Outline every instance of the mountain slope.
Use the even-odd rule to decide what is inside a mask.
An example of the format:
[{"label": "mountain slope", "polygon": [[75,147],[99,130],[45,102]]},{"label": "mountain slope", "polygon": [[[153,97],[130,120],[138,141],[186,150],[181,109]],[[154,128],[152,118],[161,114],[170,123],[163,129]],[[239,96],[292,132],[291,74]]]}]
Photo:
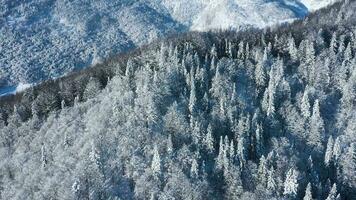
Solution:
[{"label": "mountain slope", "polygon": [[88,199],[92,200],[111,199],[269,199],[335,199],[348,200],[356,198],[356,91],[356,0],[349,2],[339,3],[310,15],[306,19],[271,29],[201,33],[194,32],[157,42],[111,59],[102,64],[56,80],[45,82],[18,95],[0,98],[0,199]]},{"label": "mountain slope", "polygon": [[81,0],[69,1],[43,0],[45,1],[31,0],[24,1],[4,0],[0,2],[0,48],[1,52],[0,67],[0,90],[9,90],[3,87],[17,85],[21,83],[35,83],[39,81],[61,76],[71,71],[95,64],[111,55],[119,53],[147,43],[154,39],[175,33],[190,30],[197,30],[201,31],[220,28],[239,28],[249,26],[261,27],[303,16],[307,13],[307,8],[297,1],[289,0],[283,0],[266,1],[262,0],[246,1],[221,0],[217,1],[187,0],[181,1],[159,0],[113,1],[109,0],[99,1],[87,1]]}]

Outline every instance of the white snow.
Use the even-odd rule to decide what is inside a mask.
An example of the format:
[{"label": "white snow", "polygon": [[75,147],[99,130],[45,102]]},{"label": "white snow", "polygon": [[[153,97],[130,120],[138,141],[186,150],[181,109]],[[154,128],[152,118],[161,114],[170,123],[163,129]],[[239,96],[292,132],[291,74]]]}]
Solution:
[{"label": "white snow", "polygon": [[300,2],[304,4],[308,9],[310,11],[314,11],[331,4],[337,1],[338,0],[300,0]]},{"label": "white snow", "polygon": [[18,93],[23,91],[33,86],[33,84],[21,83],[16,87],[15,93]]},{"label": "white snow", "polygon": [[[28,0],[21,5],[17,5],[11,8],[6,6],[4,2],[0,0],[0,7],[5,9],[5,26],[0,27],[0,48],[3,54],[0,61],[5,64],[2,76],[8,81],[3,84],[13,87],[0,88],[0,94],[13,88],[20,86],[19,90],[27,84],[19,84],[21,80],[29,83],[38,82],[48,79],[61,76],[77,68],[82,68],[92,64],[96,64],[110,55],[128,50],[174,33],[186,31],[205,31],[215,29],[232,29],[237,30],[251,26],[260,28],[293,20],[306,15],[309,10],[314,10],[327,5],[336,0],[188,0],[133,0],[121,1],[103,0],[99,2],[93,1],[89,3],[85,0],[57,1],[53,4],[43,4],[38,0]],[[38,76],[29,77],[25,74],[17,73],[20,71],[26,71],[30,74],[42,74]],[[90,47],[94,46],[98,49],[95,53]],[[33,9],[22,11],[25,6]]]}]

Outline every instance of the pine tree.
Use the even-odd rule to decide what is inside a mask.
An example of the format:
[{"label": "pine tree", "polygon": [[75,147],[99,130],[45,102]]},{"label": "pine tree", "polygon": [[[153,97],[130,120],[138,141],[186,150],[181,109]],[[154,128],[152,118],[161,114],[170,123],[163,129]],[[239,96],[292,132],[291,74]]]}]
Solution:
[{"label": "pine tree", "polygon": [[335,31],[332,35],[331,41],[330,42],[329,51],[333,54],[335,54],[335,51],[337,47],[337,36]]},{"label": "pine tree", "polygon": [[298,54],[294,39],[291,35],[288,40],[288,51],[290,56],[292,60],[292,61],[296,61],[298,57],[297,56],[297,52]]},{"label": "pine tree", "polygon": [[167,142],[167,152],[168,154],[172,154],[174,149],[173,150],[172,136],[173,135],[169,134]]},{"label": "pine tree", "polygon": [[263,154],[264,150],[264,143],[263,132],[262,125],[258,124],[256,130],[256,136],[255,134],[256,139],[256,143],[255,148],[256,156],[259,157]]},{"label": "pine tree", "polygon": [[286,176],[286,178],[284,184],[284,190],[283,194],[287,196],[296,197],[298,190],[298,172],[294,169],[293,168],[289,170]]},{"label": "pine tree", "polygon": [[44,143],[41,148],[41,154],[42,168],[46,168],[48,160],[47,159],[47,155]]},{"label": "pine tree", "polygon": [[310,113],[310,108],[309,97],[307,88],[304,92],[301,104],[301,110],[302,114],[305,118],[309,118],[311,114]]},{"label": "pine tree", "polygon": [[238,51],[237,56],[239,59],[243,59],[245,54],[244,51],[244,42],[242,41],[240,41],[238,47]]},{"label": "pine tree", "polygon": [[312,196],[311,185],[309,182],[306,188],[305,194],[303,200],[313,200]]},{"label": "pine tree", "polygon": [[[258,60],[256,65],[255,72],[255,79],[256,85],[260,88],[261,88],[265,87],[267,80],[267,75],[265,70],[265,66],[266,59],[265,61],[263,57],[261,60]],[[265,52],[266,54],[266,49]]]},{"label": "pine tree", "polygon": [[159,174],[161,171],[161,161],[157,146],[158,145],[155,145],[153,151],[153,156],[151,165],[151,169],[154,174]]},{"label": "pine tree", "polygon": [[203,141],[205,146],[208,151],[208,152],[212,153],[214,150],[214,139],[212,133],[212,128],[210,124],[209,125],[207,130],[207,134],[205,136],[204,141]]},{"label": "pine tree", "polygon": [[100,87],[100,82],[95,78],[91,77],[88,82],[84,91],[83,96],[84,99],[89,99],[94,97],[100,90],[101,86]]},{"label": "pine tree", "polygon": [[326,200],[337,200],[337,196],[338,196],[337,192],[337,188],[335,183],[334,183],[330,192],[329,193],[328,198],[327,196]]},{"label": "pine tree", "polygon": [[259,183],[263,185],[262,186],[266,187],[267,185],[268,178],[268,174],[267,161],[263,155],[262,156],[260,159],[259,165],[258,172]]},{"label": "pine tree", "polygon": [[191,165],[190,176],[194,179],[198,178],[199,175],[198,168],[199,170],[199,166],[196,159],[193,158],[192,161]]},{"label": "pine tree", "polygon": [[100,160],[101,158],[100,153],[94,142],[92,142],[91,146],[91,150],[89,156],[90,161],[95,164],[95,165],[99,167],[100,165]]},{"label": "pine tree", "polygon": [[125,72],[125,76],[128,78],[132,78],[134,74],[135,68],[134,63],[132,59],[128,59],[126,66]]},{"label": "pine tree", "polygon": [[233,164],[225,174],[224,172],[224,177],[226,185],[226,189],[225,198],[227,199],[236,200],[240,199],[242,194],[243,194],[243,190],[240,172],[240,169],[234,165]]},{"label": "pine tree", "polygon": [[275,171],[273,167],[271,167],[268,171],[267,185],[267,189],[270,193],[274,194],[278,193],[278,187],[277,183],[275,179]]},{"label": "pine tree", "polygon": [[324,162],[327,167],[329,166],[333,158],[333,151],[334,141],[331,135],[328,140],[327,147],[326,149]]},{"label": "pine tree", "polygon": [[307,172],[310,177],[311,183],[314,186],[318,186],[319,182],[320,184],[319,175],[316,170],[314,164],[312,157],[313,156],[309,156],[308,161],[308,163]]},{"label": "pine tree", "polygon": [[246,142],[244,137],[242,136],[241,136],[238,141],[237,150],[237,154],[239,158],[240,163],[240,167],[242,168],[246,162],[247,160],[247,155]]},{"label": "pine tree", "polygon": [[219,170],[223,169],[224,165],[224,154],[226,154],[225,152],[225,148],[223,142],[222,136],[220,137],[219,148],[219,152],[215,162],[217,164],[215,165],[218,170]]},{"label": "pine tree", "polygon": [[196,114],[196,104],[197,100],[196,96],[196,92],[195,79],[193,75],[191,75],[191,87],[189,101],[189,108],[190,114],[191,116],[195,116]]},{"label": "pine tree", "polygon": [[346,153],[342,158],[341,165],[342,163],[342,168],[343,180],[344,184],[350,186],[348,187],[353,189],[356,188],[356,143],[351,143],[349,147],[347,149]]},{"label": "pine tree", "polygon": [[322,152],[323,148],[323,137],[325,133],[324,124],[324,122],[320,114],[320,111],[319,100],[316,100],[313,107],[313,113],[310,122],[310,131],[308,139],[308,144],[312,146],[314,151],[317,152]]},{"label": "pine tree", "polygon": [[64,100],[62,100],[61,103],[61,110],[63,110],[64,109],[66,105]]},{"label": "pine tree", "polygon": [[230,141],[229,152],[229,162],[230,164],[234,163],[235,157],[235,148],[233,140]]},{"label": "pine tree", "polygon": [[335,160],[336,164],[339,159],[341,155],[341,144],[340,144],[341,142],[339,137],[337,137],[334,144],[333,151],[333,156]]}]

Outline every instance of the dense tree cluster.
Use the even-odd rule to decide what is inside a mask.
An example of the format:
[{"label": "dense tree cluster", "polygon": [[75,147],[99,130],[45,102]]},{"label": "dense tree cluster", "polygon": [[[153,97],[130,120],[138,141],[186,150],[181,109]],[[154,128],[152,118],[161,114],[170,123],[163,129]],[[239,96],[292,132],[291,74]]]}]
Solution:
[{"label": "dense tree cluster", "polygon": [[[269,30],[259,31],[188,34],[181,38],[168,39],[157,46],[148,47],[122,59],[106,62],[108,71],[99,74],[93,73],[73,75],[68,83],[63,79],[38,86],[54,90],[44,94],[39,88],[25,92],[9,109],[10,103],[2,103],[3,116],[0,120],[0,198],[5,199],[223,199],[326,199],[331,200],[356,198],[356,34],[356,1],[345,1],[314,14],[302,21]],[[78,79],[85,81],[74,89]],[[328,19],[337,12],[337,19]]]}]

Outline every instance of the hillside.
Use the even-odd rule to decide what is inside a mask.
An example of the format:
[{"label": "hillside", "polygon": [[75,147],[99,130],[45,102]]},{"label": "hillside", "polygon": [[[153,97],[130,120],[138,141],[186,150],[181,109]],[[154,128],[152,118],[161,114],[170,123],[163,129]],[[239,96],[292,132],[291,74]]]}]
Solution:
[{"label": "hillside", "polygon": [[0,199],[197,199],[294,199],[352,200],[356,198],[356,59],[356,0],[350,0],[335,4],[309,15],[305,19],[265,30],[249,29],[241,31],[191,32],[157,42],[107,60],[97,65],[55,80],[47,81],[16,95],[0,98]]},{"label": "hillside", "polygon": [[100,62],[104,59],[121,52],[127,51],[156,39],[176,33],[192,30],[204,31],[213,29],[228,28],[239,29],[251,26],[261,27],[286,21],[305,16],[309,9],[297,0],[275,0],[271,1],[257,0],[246,0],[242,1],[226,0],[213,1],[191,0],[178,1],[164,0],[138,0],[114,1],[110,0],[98,1],[77,0],[73,1],[63,0],[59,1],[53,0],[28,0],[24,1],[14,0],[2,0],[0,4],[0,49],[1,53],[0,60],[0,94],[10,92],[19,84],[37,83],[50,78],[56,78],[71,72]]}]

